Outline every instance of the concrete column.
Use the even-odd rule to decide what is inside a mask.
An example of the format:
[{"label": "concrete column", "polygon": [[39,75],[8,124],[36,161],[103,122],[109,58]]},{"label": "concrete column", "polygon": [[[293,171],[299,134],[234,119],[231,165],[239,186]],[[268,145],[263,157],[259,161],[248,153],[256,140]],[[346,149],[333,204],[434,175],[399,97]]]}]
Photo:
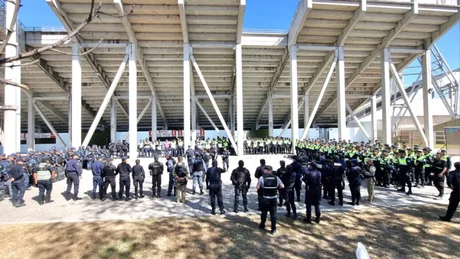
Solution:
[{"label": "concrete column", "polygon": [[190,86],[191,88],[190,81],[191,72],[190,61],[190,44],[184,44],[183,47],[183,84],[184,102],[183,106],[184,110],[184,135],[183,133],[184,139],[184,147],[187,149],[191,142],[190,124],[191,124],[190,118],[191,120],[191,115],[190,106],[191,108],[190,99]]},{"label": "concrete column", "polygon": [[377,114],[376,116],[377,110],[377,106],[376,95],[373,95],[371,98],[370,103],[371,101],[371,138],[375,144],[375,142],[377,139],[378,138],[377,133],[378,128],[377,127]]},{"label": "concrete column", "polygon": [[391,126],[391,115],[390,94],[391,90],[390,85],[390,53],[389,49],[383,49],[380,56],[381,64],[381,81],[382,113],[382,138],[383,144],[391,144],[392,140],[391,135],[392,137]]},{"label": "concrete column", "polygon": [[111,141],[117,142],[116,134],[117,132],[117,112],[116,105],[117,107],[116,99],[114,98],[112,98],[111,105]]},{"label": "concrete column", "polygon": [[273,135],[273,96],[270,95],[268,98],[269,104],[268,120],[269,136],[272,137],[273,137],[274,133]]},{"label": "concrete column", "polygon": [[157,96],[152,96],[152,105],[151,103],[152,109],[152,141],[156,141],[157,139]]},{"label": "concrete column", "polygon": [[[21,97],[22,91],[19,87],[15,87],[16,95],[16,108],[17,106],[16,113],[16,129],[17,127],[16,135],[16,139],[15,143],[16,145],[16,150],[21,151],[21,110],[22,112],[21,105],[22,104]],[[21,83],[21,65],[20,67],[21,61],[16,61],[15,64],[19,65],[13,68],[13,70],[16,78],[14,82]]]},{"label": "concrete column", "polygon": [[241,44],[236,44],[235,52],[236,64],[236,100],[237,110],[236,108],[237,116],[236,114],[237,122],[237,145],[238,149],[237,152],[238,156],[242,157],[243,156],[244,128],[243,115],[244,117],[243,98],[243,89],[242,56],[242,48]]},{"label": "concrete column", "polygon": [[195,97],[195,95],[192,96],[191,105],[191,127],[191,142],[192,146],[195,146],[196,139],[197,133],[197,108],[196,104],[197,100]]},{"label": "concrete column", "polygon": [[[20,107],[20,100],[18,104],[17,90],[20,88],[9,85],[5,85],[4,90],[4,100],[3,107],[4,111],[3,130],[3,139],[4,153],[8,155],[20,151],[20,146],[18,149],[18,141],[20,144],[20,138],[18,139],[20,132],[20,128],[17,121],[18,120],[17,111]],[[5,50],[5,57],[9,57],[16,56],[18,52],[17,42],[16,23],[14,23],[13,31]],[[4,78],[16,82],[20,83],[20,77],[17,73],[21,71],[14,68],[8,68],[9,65],[21,64],[17,62],[13,62],[13,64],[9,63],[5,66]],[[13,2],[6,1],[6,23],[7,27],[13,19],[16,0],[11,1]]]},{"label": "concrete column", "polygon": [[432,78],[431,55],[431,51],[429,48],[422,57],[422,63],[423,93],[424,115],[424,130],[428,145],[429,148],[434,148],[434,136],[433,119],[430,102],[431,96],[429,89],[432,88]]},{"label": "concrete column", "polygon": [[337,99],[338,131],[338,138],[343,140],[347,140],[348,136],[346,126],[346,111],[345,88],[345,69],[344,48],[339,46],[337,49],[337,54],[338,60],[336,73],[337,79]]},{"label": "concrete column", "polygon": [[297,66],[297,46],[290,46],[290,73],[291,79],[290,77],[291,103],[291,131],[292,151],[295,155],[295,149],[297,140],[299,136],[298,135],[298,89]]},{"label": "concrete column", "polygon": [[35,149],[35,112],[33,104],[33,98],[29,96],[28,99],[28,124],[27,139],[27,143],[28,151],[34,151]]},{"label": "concrete column", "polygon": [[136,49],[136,45],[131,43],[127,49],[129,50],[129,152],[130,160],[134,162],[137,157],[137,96],[137,72]]},{"label": "concrete column", "polygon": [[[309,101],[309,95],[304,95],[304,127],[303,127],[305,132],[306,131],[308,126],[308,122],[310,118]],[[305,137],[308,138],[308,136]]]},{"label": "concrete column", "polygon": [[230,114],[230,124],[231,132],[233,137],[236,138],[235,133],[235,122],[234,105],[234,97],[233,94],[229,101],[230,109],[229,108]]},{"label": "concrete column", "polygon": [[72,76],[71,99],[72,122],[71,124],[72,130],[71,143],[71,147],[77,148],[81,146],[82,140],[82,131],[81,127],[82,123],[82,115],[81,117],[82,109],[81,103],[82,97],[82,74],[80,56],[78,56],[79,52],[79,44],[73,44],[72,69]]}]

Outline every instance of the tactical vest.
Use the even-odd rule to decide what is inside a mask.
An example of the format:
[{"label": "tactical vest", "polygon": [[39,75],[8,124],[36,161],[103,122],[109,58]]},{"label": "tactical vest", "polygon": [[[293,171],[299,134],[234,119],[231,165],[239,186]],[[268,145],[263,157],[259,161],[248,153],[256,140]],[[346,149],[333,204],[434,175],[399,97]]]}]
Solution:
[{"label": "tactical vest", "polygon": [[37,180],[50,180],[51,178],[51,173],[48,169],[48,164],[46,163],[40,163],[37,170]]},{"label": "tactical vest", "polygon": [[277,177],[273,175],[269,174],[271,175],[264,175],[263,178],[264,185],[263,190],[263,194],[264,198],[276,197],[278,194],[278,184]]},{"label": "tactical vest", "polygon": [[161,174],[162,173],[161,171],[161,167],[159,163],[155,162],[154,161],[151,171],[153,176],[156,176]]}]

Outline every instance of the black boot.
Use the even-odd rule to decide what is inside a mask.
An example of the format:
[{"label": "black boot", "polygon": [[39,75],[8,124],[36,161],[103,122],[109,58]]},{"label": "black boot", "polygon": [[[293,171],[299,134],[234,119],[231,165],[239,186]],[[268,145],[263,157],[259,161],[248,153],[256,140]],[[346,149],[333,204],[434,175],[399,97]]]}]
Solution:
[{"label": "black boot", "polygon": [[215,208],[212,208],[211,214],[214,215],[216,215]]},{"label": "black boot", "polygon": [[303,222],[310,224],[312,223],[311,218],[308,218],[308,217],[304,219]]},{"label": "black boot", "polygon": [[450,222],[451,220],[445,216],[438,216],[439,220],[447,222]]},{"label": "black boot", "polygon": [[320,218],[321,214],[319,213],[315,215],[317,216],[316,217],[315,221],[318,225],[320,222]]},{"label": "black boot", "polygon": [[246,205],[244,208],[244,211],[245,213],[248,212],[248,209]]},{"label": "black boot", "polygon": [[220,210],[220,215],[223,215],[227,212],[223,209]]},{"label": "black boot", "polygon": [[45,200],[45,196],[40,196],[39,199],[39,204],[42,205],[43,205]]}]

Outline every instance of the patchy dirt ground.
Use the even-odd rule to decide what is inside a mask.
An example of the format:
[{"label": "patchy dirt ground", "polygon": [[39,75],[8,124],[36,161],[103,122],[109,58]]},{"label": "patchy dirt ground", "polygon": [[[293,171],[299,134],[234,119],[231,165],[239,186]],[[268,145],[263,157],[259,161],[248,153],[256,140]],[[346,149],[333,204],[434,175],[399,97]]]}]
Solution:
[{"label": "patchy dirt ground", "polygon": [[354,258],[357,242],[362,242],[367,248],[372,258],[460,258],[460,224],[458,218],[451,223],[437,221],[437,215],[445,212],[445,207],[430,205],[411,208],[385,208],[356,212],[333,212],[325,214],[320,225],[307,225],[300,221],[295,222],[283,216],[279,219],[277,236],[258,230],[259,217],[255,216],[225,216],[185,218],[167,218],[133,221],[100,221],[84,223],[67,223],[6,225],[0,226],[0,242],[2,246],[1,258],[133,258]]}]

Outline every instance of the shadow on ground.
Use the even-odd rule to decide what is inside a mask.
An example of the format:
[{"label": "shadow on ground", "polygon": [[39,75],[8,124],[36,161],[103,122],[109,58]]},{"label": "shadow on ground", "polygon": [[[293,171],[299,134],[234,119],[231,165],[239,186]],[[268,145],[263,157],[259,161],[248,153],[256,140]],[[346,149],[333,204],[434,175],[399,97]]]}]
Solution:
[{"label": "shadow on ground", "polygon": [[2,258],[229,258],[353,258],[357,242],[361,242],[367,247],[372,258],[458,258],[459,254],[458,246],[460,242],[460,226],[458,222],[447,223],[437,221],[435,216],[444,212],[444,208],[440,206],[426,205],[407,208],[391,208],[356,211],[325,213],[321,224],[309,225],[280,216],[277,235],[273,236],[257,228],[259,221],[258,215],[245,216],[239,215],[231,215],[211,217],[176,217],[130,221],[100,221],[84,223],[62,223],[2,226],[0,230],[0,241],[3,245]]}]

